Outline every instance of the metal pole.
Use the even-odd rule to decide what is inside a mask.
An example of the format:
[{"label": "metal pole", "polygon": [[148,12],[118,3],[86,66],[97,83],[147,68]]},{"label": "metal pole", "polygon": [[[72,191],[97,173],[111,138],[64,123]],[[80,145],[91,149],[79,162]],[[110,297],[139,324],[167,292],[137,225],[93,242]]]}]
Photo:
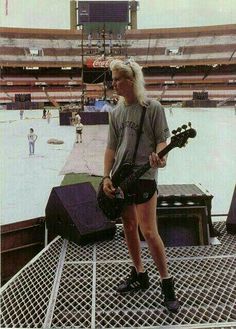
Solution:
[{"label": "metal pole", "polygon": [[[103,53],[104,59],[105,61],[106,55],[106,30],[105,25],[104,23],[103,30],[103,35],[102,33],[103,41]],[[104,73],[103,88],[103,99],[106,100],[106,70]]]},{"label": "metal pole", "polygon": [[103,89],[104,93],[104,97],[103,97],[105,101],[106,99],[106,95],[107,97],[106,92],[107,85],[106,82],[106,71],[105,69],[104,75],[104,79],[103,83],[104,91]]},{"label": "metal pole", "polygon": [[81,26],[82,35],[81,42],[81,60],[82,64],[81,73],[82,89],[81,104],[81,109],[83,112],[84,108],[84,29],[83,24],[78,25]]}]

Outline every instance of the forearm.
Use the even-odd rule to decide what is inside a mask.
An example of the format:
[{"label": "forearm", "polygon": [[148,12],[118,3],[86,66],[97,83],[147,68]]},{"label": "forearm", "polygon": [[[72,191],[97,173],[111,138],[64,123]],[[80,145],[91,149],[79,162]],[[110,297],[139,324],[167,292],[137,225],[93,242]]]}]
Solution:
[{"label": "forearm", "polygon": [[115,152],[114,150],[107,148],[106,147],[104,158],[104,176],[109,176],[114,162]]},{"label": "forearm", "polygon": [[166,166],[167,160],[167,154],[161,158],[160,156],[159,158],[159,152],[163,150],[167,145],[167,144],[166,140],[165,142],[160,142],[162,143],[157,144],[156,149],[156,153],[152,152],[152,153],[149,158],[151,167],[155,168],[164,168]]}]

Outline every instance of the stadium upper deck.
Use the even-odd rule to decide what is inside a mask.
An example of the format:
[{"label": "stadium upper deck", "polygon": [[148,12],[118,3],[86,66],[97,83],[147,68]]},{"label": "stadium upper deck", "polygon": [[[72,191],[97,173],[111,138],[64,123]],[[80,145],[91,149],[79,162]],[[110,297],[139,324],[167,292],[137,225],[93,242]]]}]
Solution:
[{"label": "stadium upper deck", "polygon": [[[0,53],[1,76],[0,83],[2,89],[0,100],[2,104],[12,102],[15,93],[31,92],[31,99],[35,102],[49,102],[48,95],[59,102],[69,102],[78,100],[81,96],[82,88],[81,70],[83,62],[84,74],[84,82],[92,84],[88,87],[87,96],[102,98],[103,90],[104,72],[106,68],[98,66],[106,66],[104,59],[115,57],[123,58],[132,57],[143,66],[148,92],[151,96],[166,101],[174,102],[192,99],[193,91],[208,91],[209,99],[220,101],[235,100],[236,90],[236,24],[207,27],[129,30],[121,35],[112,35],[105,32],[103,36],[94,33],[90,36],[83,30],[53,30],[10,28],[0,28],[0,35],[1,48]],[[100,63],[96,65],[98,58]]]}]

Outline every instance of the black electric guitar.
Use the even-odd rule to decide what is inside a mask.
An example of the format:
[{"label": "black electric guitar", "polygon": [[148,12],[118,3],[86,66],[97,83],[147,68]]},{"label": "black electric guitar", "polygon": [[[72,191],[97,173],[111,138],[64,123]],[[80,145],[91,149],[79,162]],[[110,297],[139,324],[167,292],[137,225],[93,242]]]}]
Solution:
[{"label": "black electric guitar", "polygon": [[[133,165],[129,163],[123,164],[119,170],[111,178],[113,185],[116,189],[115,194],[115,198],[111,199],[104,193],[103,188],[103,183],[101,182],[98,189],[97,200],[99,206],[103,212],[109,220],[114,220],[121,217],[122,211],[125,205],[126,196],[129,190],[138,179],[140,177],[148,170],[151,168],[149,161],[135,171],[133,171]],[[180,148],[186,145],[188,139],[196,137],[196,130],[191,127],[191,122],[187,125],[183,125],[182,127],[172,131],[173,135],[171,138],[171,142],[163,149],[157,154],[161,158],[167,154],[171,150],[176,147]]]}]

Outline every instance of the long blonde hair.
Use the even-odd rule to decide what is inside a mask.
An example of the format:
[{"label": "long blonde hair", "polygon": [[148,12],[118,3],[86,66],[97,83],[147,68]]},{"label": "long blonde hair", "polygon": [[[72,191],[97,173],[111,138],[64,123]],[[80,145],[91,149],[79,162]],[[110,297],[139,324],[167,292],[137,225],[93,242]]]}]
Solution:
[{"label": "long blonde hair", "polygon": [[[134,93],[138,101],[142,106],[146,104],[146,98],[147,100],[145,85],[142,69],[139,64],[135,62],[136,61],[130,59],[125,61],[124,61],[116,59],[112,61],[111,60],[110,67],[111,71],[116,71],[116,70],[123,73],[125,77],[129,78],[129,79],[133,80],[134,86]],[[119,97],[119,103],[125,103],[125,101],[124,97],[120,96]]]}]

